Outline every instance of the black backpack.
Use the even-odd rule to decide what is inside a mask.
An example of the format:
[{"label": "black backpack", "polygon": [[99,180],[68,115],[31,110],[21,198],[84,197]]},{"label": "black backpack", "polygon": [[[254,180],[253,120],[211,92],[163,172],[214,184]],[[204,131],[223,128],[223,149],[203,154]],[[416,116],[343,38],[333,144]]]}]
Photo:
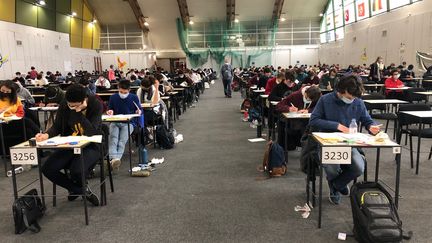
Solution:
[{"label": "black backpack", "polygon": [[15,226],[15,234],[21,234],[28,229],[35,233],[39,232],[41,229],[37,221],[39,219],[44,215],[45,209],[42,204],[36,189],[32,189],[23,196],[15,200],[12,207],[13,211],[14,220]]},{"label": "black backpack", "polygon": [[370,182],[359,182],[352,185],[350,196],[354,227],[353,231],[356,240],[361,243],[391,243],[402,242],[403,238],[408,239],[412,236],[403,237],[402,222],[399,217],[397,210],[393,202],[392,197],[384,187],[380,183]]},{"label": "black backpack", "polygon": [[174,142],[175,140],[173,135],[172,132],[167,129],[165,125],[158,125],[156,131],[156,140],[160,147],[164,149],[170,149],[174,147]]}]

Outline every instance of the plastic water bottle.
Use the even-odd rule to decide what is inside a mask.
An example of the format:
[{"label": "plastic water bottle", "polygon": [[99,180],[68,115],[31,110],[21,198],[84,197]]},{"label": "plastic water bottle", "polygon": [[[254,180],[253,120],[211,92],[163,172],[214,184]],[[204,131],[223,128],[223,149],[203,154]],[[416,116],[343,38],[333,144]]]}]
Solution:
[{"label": "plastic water bottle", "polygon": [[142,147],[140,150],[141,156],[141,160],[139,165],[142,166],[144,166],[148,164],[148,152],[145,147]]},{"label": "plastic water bottle", "polygon": [[357,133],[358,129],[358,127],[355,119],[352,119],[352,120],[349,126],[349,132],[350,134],[354,134]]}]

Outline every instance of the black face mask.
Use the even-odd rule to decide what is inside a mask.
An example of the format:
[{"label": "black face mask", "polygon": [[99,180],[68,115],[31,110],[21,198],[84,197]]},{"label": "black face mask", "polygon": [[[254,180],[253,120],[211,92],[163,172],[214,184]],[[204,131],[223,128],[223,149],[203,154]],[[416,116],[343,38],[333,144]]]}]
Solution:
[{"label": "black face mask", "polygon": [[0,91],[0,99],[4,99],[7,98],[11,99],[12,95],[11,93],[5,93]]}]

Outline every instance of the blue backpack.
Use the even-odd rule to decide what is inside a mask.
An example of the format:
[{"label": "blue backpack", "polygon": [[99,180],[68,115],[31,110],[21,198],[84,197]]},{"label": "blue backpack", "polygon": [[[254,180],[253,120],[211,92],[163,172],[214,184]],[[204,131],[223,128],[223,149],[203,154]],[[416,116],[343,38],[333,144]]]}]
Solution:
[{"label": "blue backpack", "polygon": [[263,170],[268,172],[269,176],[272,177],[278,177],[286,174],[287,169],[286,164],[284,149],[278,144],[271,141],[267,144],[267,148],[264,156],[263,165]]}]

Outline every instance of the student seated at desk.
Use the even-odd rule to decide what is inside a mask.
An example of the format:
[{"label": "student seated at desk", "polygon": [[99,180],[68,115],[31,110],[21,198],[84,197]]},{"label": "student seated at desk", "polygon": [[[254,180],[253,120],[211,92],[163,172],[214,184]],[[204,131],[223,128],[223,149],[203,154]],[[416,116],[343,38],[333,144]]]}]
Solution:
[{"label": "student seated at desk", "polygon": [[[114,122],[110,123],[109,150],[109,156],[111,159],[111,165],[113,169],[118,169],[121,164],[121,159],[123,155],[126,144],[129,138],[128,129],[128,124],[130,133],[132,133],[135,127],[139,126],[139,118],[132,119],[130,124],[126,123],[118,123]],[[111,96],[109,100],[107,115],[132,114],[141,114],[141,110],[140,103],[138,97],[134,94],[130,93],[130,81],[126,80],[121,80],[118,85],[119,92]]]},{"label": "student seated at desk", "polygon": [[13,81],[9,80],[7,80],[0,83],[0,116],[7,117],[13,116],[24,117],[24,108],[20,98],[18,97],[17,92],[18,85],[16,85]]},{"label": "student seated at desk", "polygon": [[[306,86],[295,92],[286,97],[276,105],[275,110],[281,113],[291,112],[296,113],[311,113],[313,110],[317,102],[321,96],[321,92],[317,85],[311,86]],[[283,120],[279,120],[278,127],[278,143],[282,146],[284,146],[285,140],[285,134],[287,134],[289,139],[288,138],[287,150],[294,150],[298,146],[300,146],[300,141],[302,134],[303,134],[308,122],[304,120],[290,120],[289,122],[290,126],[286,132],[285,129],[285,124]]]},{"label": "student seated at desk", "polygon": [[36,86],[36,87],[45,86],[43,85],[48,85],[48,80],[46,78],[45,79],[41,73],[39,74],[38,74],[36,79],[32,81],[32,84]]},{"label": "student seated at desk", "polygon": [[156,106],[152,109],[145,109],[144,114],[146,127],[154,126],[153,122],[156,116],[161,115],[165,125],[168,127],[168,114],[166,105],[160,97],[160,93],[158,89],[159,85],[159,80],[152,76],[147,76],[149,77],[144,78],[141,83],[141,87],[137,91],[137,96],[141,103],[150,103]]},{"label": "student seated at desk", "polygon": [[295,90],[296,86],[295,82],[295,78],[292,72],[286,72],[284,76],[282,81],[273,88],[268,98],[270,102],[271,101],[279,101],[290,94]]},{"label": "student seated at desk", "polygon": [[[311,115],[309,124],[314,131],[331,132],[339,132],[348,133],[350,124],[353,119],[359,124],[362,124],[371,134],[377,134],[380,130],[379,126],[376,126],[374,122],[371,118],[363,102],[360,98],[364,90],[360,81],[354,76],[346,76],[341,79],[336,87],[336,91],[325,95],[320,98]],[[362,175],[364,171],[365,159],[360,153],[358,149],[352,148],[352,163],[348,165],[323,165],[326,173],[330,191],[329,200],[334,204],[339,204],[341,199],[341,194],[345,195],[349,195],[349,189],[347,185],[353,180]]]},{"label": "student seated at desk", "polygon": [[285,73],[283,72],[279,72],[276,77],[274,77],[268,80],[265,88],[265,92],[264,94],[268,95],[272,92],[273,88],[277,86],[279,84],[285,80]]},{"label": "student seated at desk", "polygon": [[403,70],[400,77],[402,81],[403,81],[406,86],[411,87],[415,87],[416,85],[416,84],[413,79],[414,78],[416,77],[414,72],[413,70],[414,66],[411,64],[410,64],[407,69]]},{"label": "student seated at desk", "polygon": [[32,106],[35,104],[35,100],[32,96],[30,92],[25,88],[23,87],[19,81],[15,81],[15,83],[18,87],[17,88],[17,94],[19,98],[23,101],[25,105],[30,106],[28,105]]},{"label": "student seated at desk", "polygon": [[[101,135],[102,113],[102,107],[98,100],[93,96],[88,96],[85,88],[77,84],[72,84],[66,91],[65,99],[59,106],[58,114],[52,127],[45,133],[40,133],[36,135],[36,140],[39,142],[58,135],[65,136],[86,136]],[[42,167],[42,173],[52,182],[68,190],[69,193],[68,200],[71,201],[75,200],[79,194],[85,194],[87,200],[95,206],[99,206],[99,199],[96,194],[92,192],[88,185],[86,190],[82,192],[81,164],[80,157],[74,154],[73,150],[55,150],[48,158]],[[96,144],[91,144],[83,149],[84,171],[86,177],[101,157],[100,147]],[[70,172],[70,177],[60,171],[68,168]]]},{"label": "student seated at desk", "polygon": [[101,74],[97,80],[96,79],[95,85],[97,89],[110,89],[111,85],[109,81]]},{"label": "student seated at desk", "polygon": [[404,83],[400,80],[399,79],[400,76],[399,71],[398,69],[395,69],[391,71],[391,77],[387,78],[385,81],[385,86],[386,90],[385,92],[387,97],[390,98],[400,99],[403,98],[403,91],[401,90],[390,90],[387,88],[400,88],[404,87]]},{"label": "student seated at desk", "polygon": [[319,84],[319,88],[322,89],[333,90],[340,79],[337,77],[337,73],[335,69],[330,69],[329,73],[324,75],[323,76],[321,79]]}]

